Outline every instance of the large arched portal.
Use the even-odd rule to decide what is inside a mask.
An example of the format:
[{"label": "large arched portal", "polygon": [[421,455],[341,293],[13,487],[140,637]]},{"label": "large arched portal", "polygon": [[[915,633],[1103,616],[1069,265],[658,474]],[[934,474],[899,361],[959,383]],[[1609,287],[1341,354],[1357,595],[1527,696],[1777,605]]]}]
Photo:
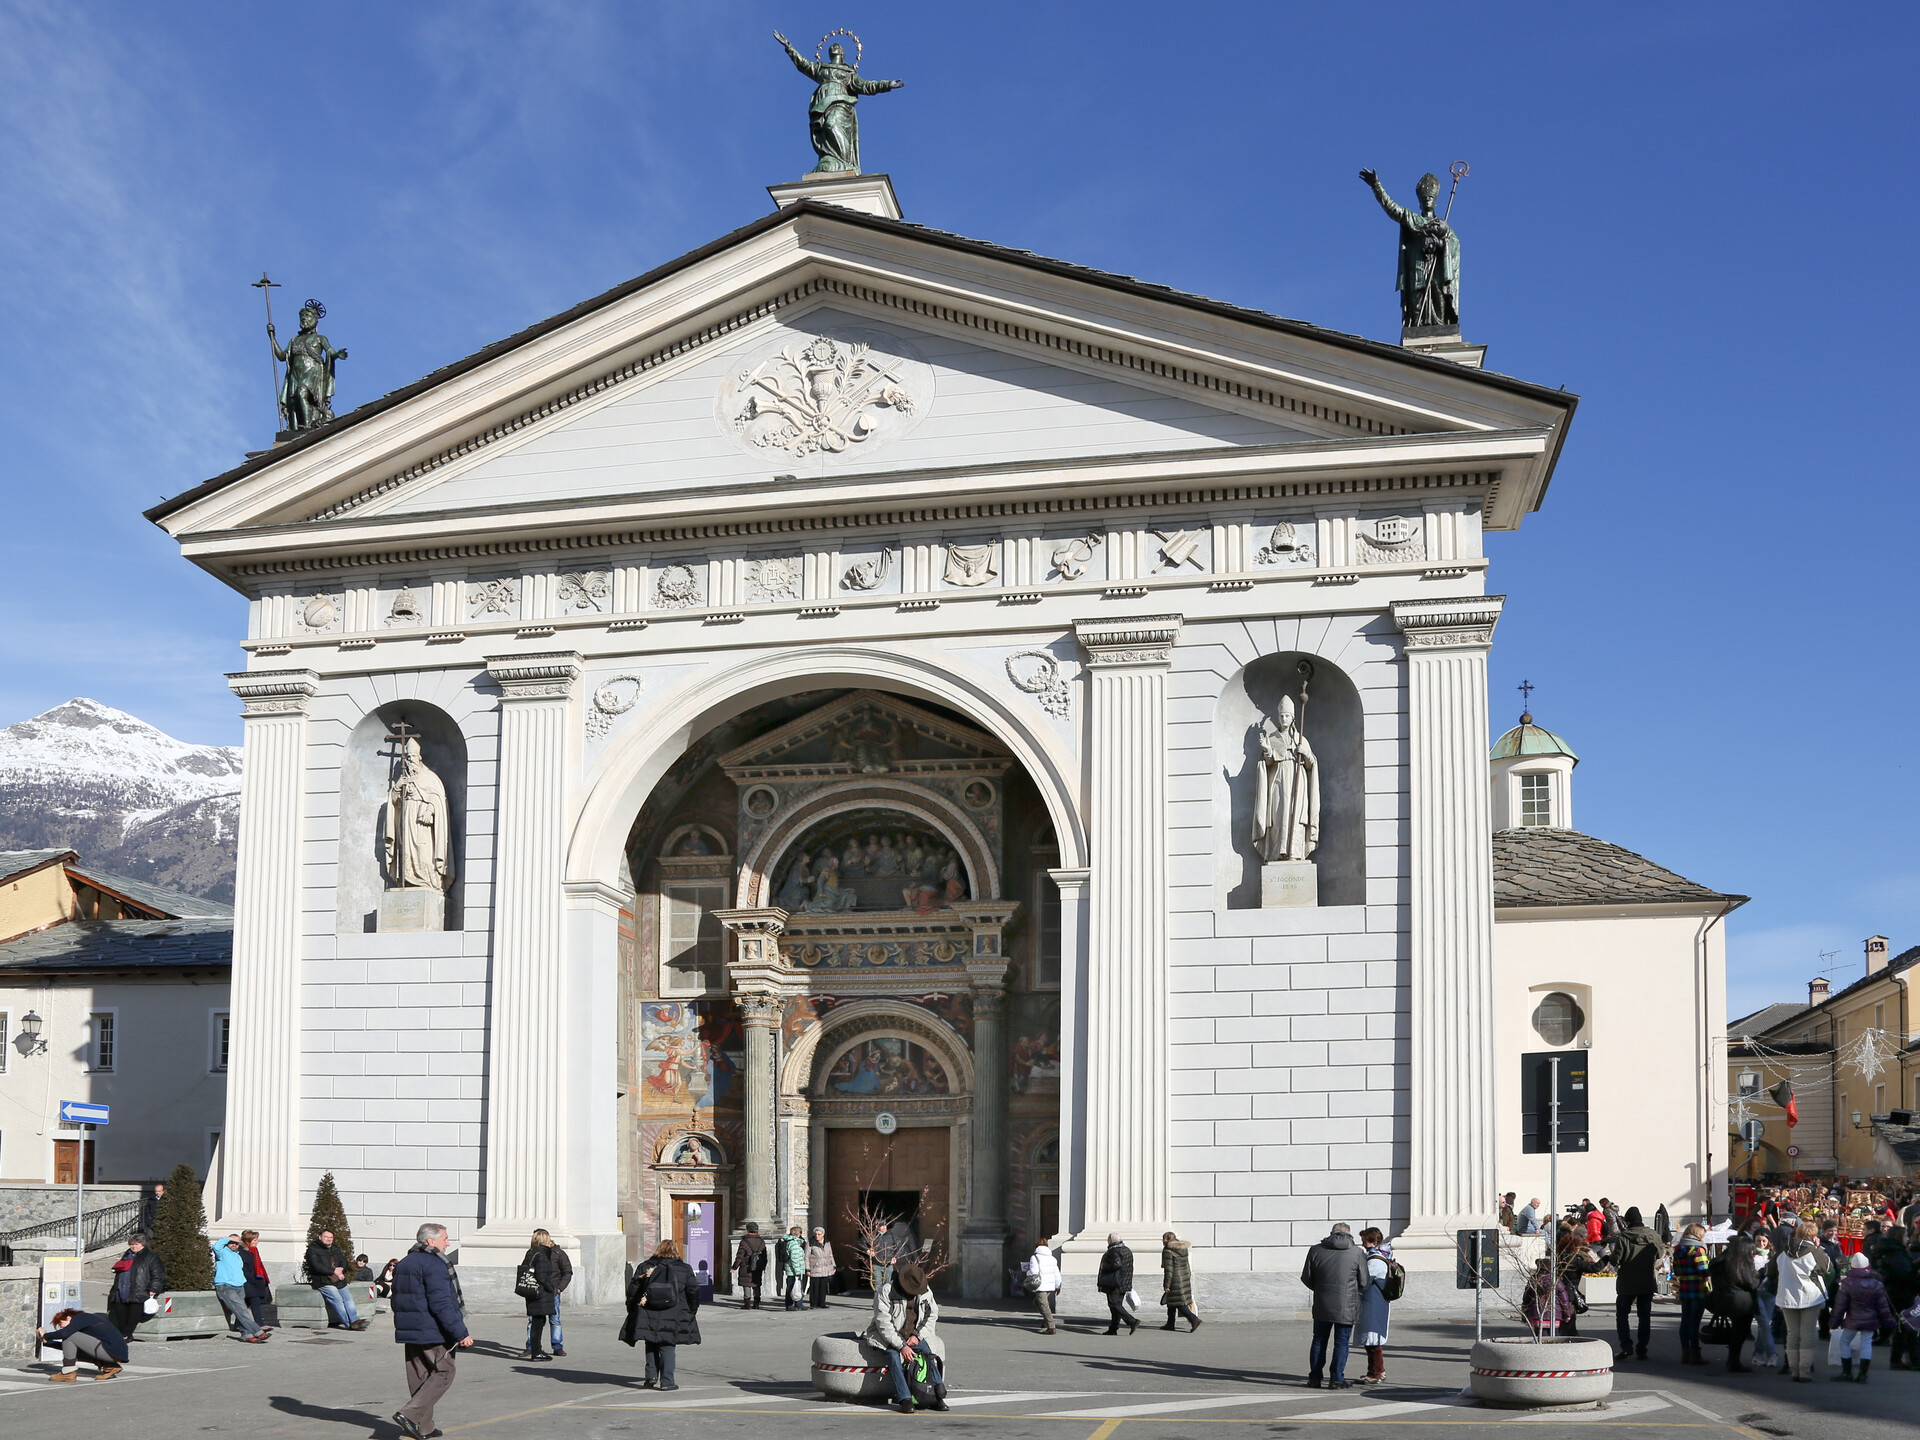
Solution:
[{"label": "large arched portal", "polygon": [[828,1230],[850,1282],[864,1284],[862,1220],[899,1219],[948,1266],[938,1283],[970,1295],[1000,1295],[1009,1249],[1057,1225],[1057,1178],[1008,1163],[1060,1131],[1062,930],[1054,806],[1010,747],[970,718],[924,698],[868,687],[792,688],[693,733],[640,801],[621,852],[634,891],[620,943],[628,1102],[620,1115],[622,1222],[636,1253],[671,1235],[722,1278],[738,1236],[751,1219],[768,1238],[793,1226]]}]

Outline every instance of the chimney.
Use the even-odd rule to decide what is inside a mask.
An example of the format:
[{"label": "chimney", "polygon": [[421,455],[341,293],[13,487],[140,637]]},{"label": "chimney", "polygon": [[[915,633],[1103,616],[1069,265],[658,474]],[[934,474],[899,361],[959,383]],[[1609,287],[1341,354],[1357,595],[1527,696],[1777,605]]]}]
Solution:
[{"label": "chimney", "polygon": [[1809,1006],[1817,1006],[1828,999],[1830,989],[1828,980],[1823,977],[1817,977],[1809,983]]},{"label": "chimney", "polygon": [[1867,975],[1872,975],[1885,969],[1888,961],[1888,936],[1872,936],[1865,941],[1865,971]]}]

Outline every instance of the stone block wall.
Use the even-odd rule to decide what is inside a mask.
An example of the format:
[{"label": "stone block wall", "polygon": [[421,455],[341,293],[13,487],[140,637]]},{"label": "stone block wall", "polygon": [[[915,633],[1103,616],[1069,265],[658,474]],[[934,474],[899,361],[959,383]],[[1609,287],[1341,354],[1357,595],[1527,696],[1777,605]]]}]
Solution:
[{"label": "stone block wall", "polygon": [[[75,1213],[75,1188],[69,1185],[11,1183],[0,1187],[0,1234],[56,1220],[73,1220]],[[87,1185],[84,1192],[85,1207],[88,1213],[141,1199],[142,1188],[137,1185]]]},{"label": "stone block wall", "polygon": [[39,1272],[37,1265],[0,1268],[0,1360],[11,1361],[31,1360],[35,1355],[34,1332],[38,1322]]}]

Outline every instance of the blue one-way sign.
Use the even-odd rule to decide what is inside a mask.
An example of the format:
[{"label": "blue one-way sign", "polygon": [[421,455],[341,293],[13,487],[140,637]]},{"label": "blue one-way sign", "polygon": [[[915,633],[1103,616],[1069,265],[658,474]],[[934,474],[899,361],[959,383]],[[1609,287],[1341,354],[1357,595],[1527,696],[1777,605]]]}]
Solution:
[{"label": "blue one-way sign", "polygon": [[63,1101],[60,1108],[60,1118],[63,1122],[105,1125],[109,1123],[109,1107],[104,1104],[97,1104],[89,1102]]}]

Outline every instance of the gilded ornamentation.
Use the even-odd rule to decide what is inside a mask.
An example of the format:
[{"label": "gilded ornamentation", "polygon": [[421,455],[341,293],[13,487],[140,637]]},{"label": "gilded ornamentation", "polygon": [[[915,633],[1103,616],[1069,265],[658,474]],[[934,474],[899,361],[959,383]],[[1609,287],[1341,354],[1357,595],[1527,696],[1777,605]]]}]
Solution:
[{"label": "gilded ornamentation", "polygon": [[1070,689],[1060,674],[1057,659],[1046,651],[1029,650],[1015,653],[1006,659],[1005,668],[1009,680],[1016,688],[1035,697],[1046,712],[1062,719],[1068,718],[1070,703]]}]

